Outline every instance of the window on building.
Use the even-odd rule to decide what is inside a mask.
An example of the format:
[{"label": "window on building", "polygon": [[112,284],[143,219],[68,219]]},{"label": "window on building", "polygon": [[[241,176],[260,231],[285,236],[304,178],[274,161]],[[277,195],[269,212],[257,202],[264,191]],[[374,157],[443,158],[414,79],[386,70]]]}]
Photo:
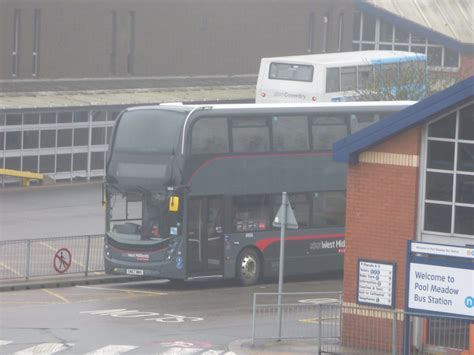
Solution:
[{"label": "window on building", "polygon": [[56,122],[56,113],[41,113],[40,120],[41,124],[55,124]]},{"label": "window on building", "polygon": [[442,48],[440,47],[428,47],[427,54],[428,65],[434,67],[438,67],[442,65]]},{"label": "window on building", "polygon": [[6,150],[12,150],[21,149],[22,141],[22,135],[20,131],[14,131],[12,132],[6,132],[6,136],[5,141],[6,139]]},{"label": "window on building", "polygon": [[[436,42],[428,41],[425,37],[412,32],[405,31],[405,28],[398,27],[380,18],[374,17],[366,13],[362,15],[358,14],[354,15],[353,50],[371,50],[375,49],[384,50],[408,51],[417,53],[426,54],[428,58],[428,64],[430,67],[445,68],[459,68],[460,62],[459,57],[459,53],[443,46]],[[361,38],[361,24],[363,28]]]},{"label": "window on building", "polygon": [[35,149],[39,147],[39,131],[35,130],[37,131],[23,131],[23,149]]},{"label": "window on building", "polygon": [[73,171],[87,170],[87,153],[77,153],[73,155]]},{"label": "window on building", "polygon": [[55,171],[55,156],[53,155],[41,155],[39,159],[40,159],[40,173],[54,173]]},{"label": "window on building", "polygon": [[21,170],[21,161],[20,157],[6,157],[5,160],[5,169],[17,170]]},{"label": "window on building", "polygon": [[35,125],[39,124],[39,114],[37,113],[32,113],[30,114],[24,114],[23,120],[23,124],[26,125]]},{"label": "window on building", "polygon": [[100,170],[105,168],[105,153],[103,152],[92,152],[91,155],[91,170]]},{"label": "window on building", "polygon": [[71,147],[72,145],[72,129],[60,129],[59,131],[58,129],[57,140],[57,146],[60,147]]},{"label": "window on building", "polygon": [[8,126],[17,125],[21,125],[22,123],[22,115],[20,114],[7,114],[6,117],[6,125]]},{"label": "window on building", "polygon": [[380,20],[380,42],[387,42],[392,43],[393,41],[393,25],[386,22],[382,20]]},{"label": "window on building", "polygon": [[362,40],[365,41],[375,41],[375,39],[376,19],[373,17],[365,14],[363,15],[362,26]]},{"label": "window on building", "polygon": [[106,141],[106,128],[104,127],[94,127],[93,129],[92,127],[91,138],[91,144],[94,145],[104,145]]},{"label": "window on building", "polygon": [[38,156],[36,155],[32,156],[25,156],[23,157],[22,168],[23,171],[36,172],[38,172]]},{"label": "window on building", "polygon": [[56,156],[56,160],[57,172],[70,172],[71,170],[72,155],[70,154],[59,154]]},{"label": "window on building", "polygon": [[41,130],[40,135],[40,147],[43,148],[48,148],[55,147],[56,145],[56,130]]},{"label": "window on building", "polygon": [[58,115],[58,123],[71,123],[72,121],[72,112],[59,112]]},{"label": "window on building", "polygon": [[469,236],[474,237],[474,117],[473,112],[474,106],[472,102],[470,105],[446,115],[438,120],[429,124],[427,129],[426,160],[426,171],[424,179],[424,223],[423,227],[424,233],[428,233]]},{"label": "window on building", "polygon": [[89,129],[87,128],[75,128],[74,131],[74,146],[86,146],[88,145],[89,137]]},{"label": "window on building", "polygon": [[360,33],[361,29],[361,19],[362,17],[360,12],[356,12],[354,13],[353,22],[353,40],[356,41],[360,41],[361,37]]}]

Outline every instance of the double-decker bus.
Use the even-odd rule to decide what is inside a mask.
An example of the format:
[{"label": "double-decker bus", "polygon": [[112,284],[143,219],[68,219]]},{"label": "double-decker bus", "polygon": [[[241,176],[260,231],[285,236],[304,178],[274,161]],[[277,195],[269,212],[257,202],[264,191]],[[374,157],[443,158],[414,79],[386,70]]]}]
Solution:
[{"label": "double-decker bus", "polygon": [[346,101],[354,101],[357,96],[368,91],[387,91],[394,95],[402,91],[408,100],[420,100],[426,93],[427,60],[424,54],[399,51],[384,51],[373,50],[369,51],[344,52],[280,57],[262,58],[260,66],[256,88],[256,103],[280,103]]},{"label": "double-decker bus", "polygon": [[122,112],[116,121],[107,159],[104,193],[106,210],[105,267],[107,273],[137,275],[182,280],[210,278],[237,278],[245,285],[255,284],[263,276],[277,275],[279,267],[279,230],[271,225],[281,203],[281,192],[287,192],[300,229],[288,231],[285,241],[285,275],[296,275],[343,269],[346,166],[333,162],[331,152],[333,142],[375,121],[409,106],[412,102],[360,102],[355,103],[285,104],[262,105],[254,104],[193,106],[165,105],[130,108]]}]

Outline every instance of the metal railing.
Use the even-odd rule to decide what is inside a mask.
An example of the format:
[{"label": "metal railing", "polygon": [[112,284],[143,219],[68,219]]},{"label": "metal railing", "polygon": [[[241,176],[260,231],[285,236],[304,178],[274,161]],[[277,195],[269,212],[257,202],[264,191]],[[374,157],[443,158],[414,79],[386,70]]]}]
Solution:
[{"label": "metal railing", "polygon": [[86,236],[75,236],[7,241],[0,241],[0,280],[21,279],[29,280],[30,278],[79,273],[83,273],[87,276],[90,272],[99,272],[104,270],[103,252],[104,244],[104,235],[88,235]]},{"label": "metal railing", "polygon": [[[254,347],[258,341],[267,340],[309,339],[314,346],[314,353],[349,354],[395,355],[403,353],[403,337],[405,313],[399,309],[388,309],[341,302],[341,293],[316,292],[318,293],[282,293],[281,312],[283,316],[280,335],[278,327],[278,293],[255,293],[253,301],[252,342]],[[414,317],[410,317],[409,330],[410,336],[408,349],[410,354],[423,355],[438,353],[452,353],[467,353],[470,348],[470,329],[472,321],[450,317],[426,317],[419,317],[415,325]]]},{"label": "metal railing", "polygon": [[339,319],[339,313],[341,302],[341,292],[297,292],[295,293],[282,293],[281,311],[282,321],[281,335],[279,335],[278,322],[278,293],[254,293],[253,304],[252,340],[255,345],[256,340],[281,339],[323,339],[330,340],[340,338]]}]

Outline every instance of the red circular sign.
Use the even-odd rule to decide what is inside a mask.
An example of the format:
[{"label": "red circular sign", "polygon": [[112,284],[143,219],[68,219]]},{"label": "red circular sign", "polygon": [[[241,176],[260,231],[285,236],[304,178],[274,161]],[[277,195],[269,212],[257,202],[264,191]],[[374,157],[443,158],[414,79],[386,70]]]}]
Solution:
[{"label": "red circular sign", "polygon": [[54,256],[53,263],[54,269],[59,273],[65,273],[69,268],[72,262],[72,256],[70,252],[67,248],[62,248],[58,250]]}]

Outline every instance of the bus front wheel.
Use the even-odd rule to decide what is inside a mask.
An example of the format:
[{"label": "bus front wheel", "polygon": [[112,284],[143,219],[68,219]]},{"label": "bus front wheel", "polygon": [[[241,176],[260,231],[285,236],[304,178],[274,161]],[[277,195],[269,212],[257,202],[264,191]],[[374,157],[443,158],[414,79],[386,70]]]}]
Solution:
[{"label": "bus front wheel", "polygon": [[257,284],[260,278],[261,274],[261,261],[259,255],[254,249],[248,248],[242,251],[239,256],[237,263],[237,272],[240,283],[244,286],[249,286]]}]

